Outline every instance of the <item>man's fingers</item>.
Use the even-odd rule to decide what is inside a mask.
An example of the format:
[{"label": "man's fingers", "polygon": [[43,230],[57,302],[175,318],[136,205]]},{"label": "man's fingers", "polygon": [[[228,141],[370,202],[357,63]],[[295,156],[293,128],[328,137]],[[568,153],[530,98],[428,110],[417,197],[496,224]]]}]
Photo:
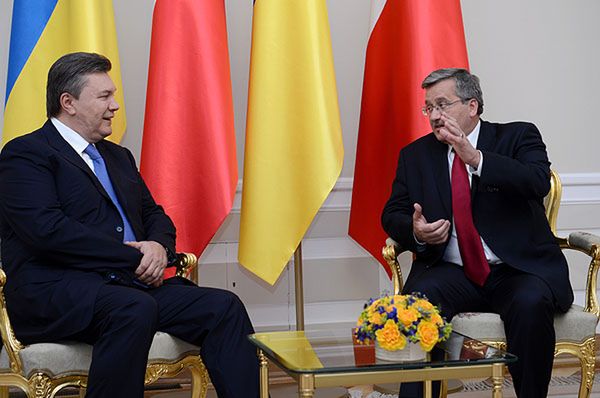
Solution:
[{"label": "man's fingers", "polygon": [[142,245],[141,242],[133,241],[126,241],[128,242],[124,242],[124,244],[135,248],[141,248]]},{"label": "man's fingers", "polygon": [[420,240],[430,244],[438,244],[443,243],[447,240],[449,232],[450,226],[450,222],[447,220],[441,219],[432,223],[428,223],[423,225],[416,235]]},{"label": "man's fingers", "polygon": [[461,136],[463,133],[457,121],[453,118],[449,116],[445,113],[443,113],[441,118],[444,122],[444,126],[450,133],[451,134],[455,136]]},{"label": "man's fingers", "polygon": [[422,232],[433,232],[440,228],[447,220],[441,219],[434,222],[424,224],[422,228]]},{"label": "man's fingers", "polygon": [[444,243],[448,239],[450,227],[450,223],[448,220],[444,220],[440,227],[435,230],[431,232],[431,242],[429,243],[435,244],[439,244]]},{"label": "man's fingers", "polygon": [[148,279],[149,280],[154,278],[155,276],[156,270],[159,266],[159,265],[158,261],[154,260],[150,260],[148,266],[140,276],[140,278]]},{"label": "man's fingers", "polygon": [[422,213],[422,209],[419,203],[414,203],[413,207],[414,207],[413,219],[413,223],[422,222],[426,222],[426,220],[423,215]]}]

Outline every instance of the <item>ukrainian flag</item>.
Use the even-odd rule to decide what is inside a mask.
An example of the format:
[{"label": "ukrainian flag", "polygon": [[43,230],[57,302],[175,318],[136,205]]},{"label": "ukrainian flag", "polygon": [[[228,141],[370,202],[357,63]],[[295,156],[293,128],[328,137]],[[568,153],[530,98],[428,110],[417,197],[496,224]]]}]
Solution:
[{"label": "ukrainian flag", "polygon": [[45,96],[47,74],[50,67],[58,58],[67,53],[80,51],[101,53],[111,60],[113,68],[110,74],[117,88],[116,98],[121,107],[113,121],[113,133],[109,139],[119,143],[125,131],[126,122],[113,7],[112,0],[14,0],[9,59],[2,145],[14,138],[32,131],[40,127],[46,119]]}]

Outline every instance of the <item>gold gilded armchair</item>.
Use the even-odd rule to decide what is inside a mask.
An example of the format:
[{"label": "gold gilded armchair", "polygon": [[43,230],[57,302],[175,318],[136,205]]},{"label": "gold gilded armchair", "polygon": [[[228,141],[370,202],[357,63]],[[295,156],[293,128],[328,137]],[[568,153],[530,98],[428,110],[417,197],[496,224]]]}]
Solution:
[{"label": "gold gilded armchair", "polygon": [[[8,315],[3,291],[6,281],[6,274],[0,268],[0,329],[3,347],[0,356],[0,398],[8,398],[9,386],[17,387],[24,391],[29,398],[54,397],[60,389],[69,386],[80,387],[80,397],[85,396],[85,390],[87,383],[87,373],[91,362],[92,346],[84,343],[66,341],[57,343],[42,343],[23,346],[15,337]],[[157,332],[154,337],[150,351],[145,377],[145,383],[150,384],[162,377],[173,377],[188,368],[192,377],[192,398],[205,398],[209,379],[207,371],[199,355],[200,347],[188,343],[166,333]],[[195,255],[187,253],[178,253],[177,275],[185,276],[197,266],[197,259]]]},{"label": "gold gilded armchair", "polygon": [[[588,268],[585,295],[585,307],[573,304],[567,313],[555,315],[554,322],[556,337],[555,356],[561,354],[571,354],[579,359],[581,371],[581,381],[578,398],[586,398],[590,396],[594,379],[595,355],[594,345],[596,328],[600,315],[597,293],[597,275],[600,262],[600,237],[584,232],[573,232],[566,238],[555,237],[561,248],[574,250],[585,253],[591,258]],[[498,314],[488,313],[462,313],[455,316],[451,321],[454,330],[502,349],[506,349],[506,341],[503,323]],[[551,175],[551,189],[544,201],[547,217],[551,228],[556,237],[556,225],[562,190],[561,183],[557,173],[552,170]],[[388,239],[383,250],[383,255],[392,271],[392,279],[395,292],[401,291],[403,286],[402,274],[397,256],[404,251],[393,239]]]}]

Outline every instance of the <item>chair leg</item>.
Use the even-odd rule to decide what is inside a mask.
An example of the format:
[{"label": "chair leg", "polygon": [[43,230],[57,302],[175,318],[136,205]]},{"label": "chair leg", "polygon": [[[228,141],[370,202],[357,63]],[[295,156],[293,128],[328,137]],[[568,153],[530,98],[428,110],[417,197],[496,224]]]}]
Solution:
[{"label": "chair leg", "polygon": [[191,398],[206,398],[208,385],[210,380],[208,373],[204,365],[200,360],[198,363],[190,364],[189,367],[192,379],[192,385]]},{"label": "chair leg", "polygon": [[581,381],[578,398],[589,398],[593,385],[595,373],[595,356],[594,339],[592,338],[585,342],[581,348],[579,357],[581,366]]},{"label": "chair leg", "polygon": [[81,387],[79,390],[79,396],[80,398],[84,398],[86,393],[86,389],[85,387]]},{"label": "chair leg", "polygon": [[9,387],[2,386],[1,388],[0,386],[0,398],[9,398]]},{"label": "chair leg", "polygon": [[43,373],[39,372],[31,376],[28,381],[30,387],[30,391],[33,393],[33,397],[38,398],[48,398],[52,397],[52,388],[53,390],[52,380],[49,376]]}]

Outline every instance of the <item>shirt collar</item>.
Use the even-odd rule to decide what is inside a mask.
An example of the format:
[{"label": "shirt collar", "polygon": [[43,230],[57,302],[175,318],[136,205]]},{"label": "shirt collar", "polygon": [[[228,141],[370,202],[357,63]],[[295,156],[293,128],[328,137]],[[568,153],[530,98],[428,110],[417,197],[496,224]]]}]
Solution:
[{"label": "shirt collar", "polygon": [[51,121],[58,131],[59,133],[80,156],[89,144],[84,138],[75,131],[66,125],[56,118],[52,116]]}]

